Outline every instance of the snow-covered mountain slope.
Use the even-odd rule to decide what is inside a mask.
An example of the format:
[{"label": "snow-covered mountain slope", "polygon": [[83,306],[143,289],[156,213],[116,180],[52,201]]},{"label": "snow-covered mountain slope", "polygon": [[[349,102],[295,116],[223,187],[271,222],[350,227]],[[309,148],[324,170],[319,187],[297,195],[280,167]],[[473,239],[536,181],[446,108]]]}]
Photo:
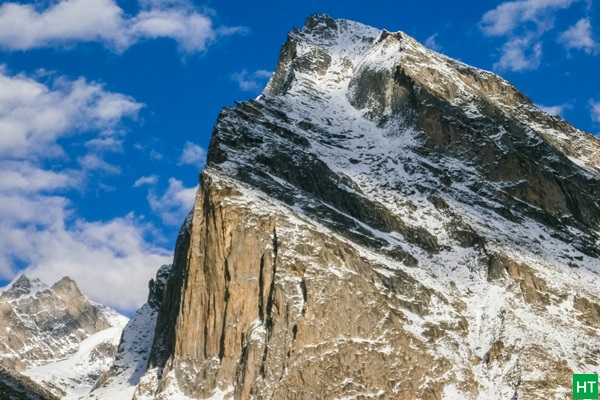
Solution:
[{"label": "snow-covered mountain slope", "polygon": [[150,291],[147,302],[143,305],[129,321],[123,330],[117,353],[114,361],[95,384],[93,390],[81,398],[90,399],[131,400],[136,387],[142,377],[146,372],[157,322],[158,309],[161,303],[164,286],[171,269],[171,265],[164,265],[157,272],[156,279],[151,281],[149,285]]},{"label": "snow-covered mountain slope", "polygon": [[22,275],[0,293],[0,363],[10,369],[22,372],[60,397],[91,387],[99,376],[112,363],[122,329],[128,319],[107,307],[94,303],[82,294],[74,281],[66,277],[49,287],[37,280]]},{"label": "snow-covered mountain slope", "polygon": [[63,400],[74,400],[87,396],[102,374],[112,365],[126,319],[118,319],[113,327],[98,332],[89,336],[79,344],[77,352],[66,359],[23,371],[23,375],[27,376],[44,387],[49,389]]},{"label": "snow-covered mountain slope", "polygon": [[482,399],[562,399],[570,396],[572,373],[596,373],[600,360],[600,140],[536,109],[528,98],[503,79],[430,51],[405,34],[378,30],[358,23],[317,15],[308,19],[304,29],[290,32],[271,82],[259,98],[222,111],[214,130],[193,213],[181,232],[159,312],[149,368],[135,390],[134,399],[289,398]]}]

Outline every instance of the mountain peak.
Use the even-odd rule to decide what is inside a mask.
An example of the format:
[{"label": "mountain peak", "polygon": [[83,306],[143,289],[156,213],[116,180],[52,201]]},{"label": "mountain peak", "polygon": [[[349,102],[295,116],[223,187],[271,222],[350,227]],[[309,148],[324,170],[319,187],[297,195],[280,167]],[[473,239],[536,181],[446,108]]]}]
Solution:
[{"label": "mountain peak", "polygon": [[[414,126],[424,122],[412,121],[413,115],[403,112],[411,101],[415,107],[429,107],[440,101],[460,114],[459,118],[469,124],[503,115],[525,127],[536,137],[544,141],[582,168],[595,173],[600,172],[600,140],[575,128],[559,117],[548,115],[534,106],[529,98],[500,76],[468,65],[431,50],[403,32],[391,32],[374,28],[355,22],[318,14],[309,17],[303,29],[291,31],[286,42],[282,47],[278,64],[271,79],[263,92],[263,96],[286,96],[302,102],[304,98],[311,102],[336,103],[347,100],[355,110],[349,110],[382,126]],[[430,136],[428,139],[444,145],[442,138]],[[493,137],[502,138],[502,130],[481,139]]]},{"label": "mountain peak", "polygon": [[0,365],[20,371],[24,369],[67,356],[74,353],[82,340],[102,330],[121,324],[124,318],[111,309],[94,303],[83,294],[71,278],[65,276],[49,288],[38,279],[32,278],[22,274],[0,295],[0,354],[5,354],[0,359]]},{"label": "mountain peak", "polygon": [[40,291],[48,289],[48,286],[43,283],[37,278],[30,278],[24,274],[20,274],[2,293],[14,299],[21,298],[21,297],[34,295]]},{"label": "mountain peak", "polygon": [[55,283],[51,288],[55,292],[58,294],[66,294],[79,296],[83,296],[83,294],[78,287],[75,281],[69,277],[65,276]]},{"label": "mountain peak", "polygon": [[312,31],[326,29],[337,29],[337,25],[336,20],[327,14],[313,14],[306,19],[304,29],[308,31]]}]

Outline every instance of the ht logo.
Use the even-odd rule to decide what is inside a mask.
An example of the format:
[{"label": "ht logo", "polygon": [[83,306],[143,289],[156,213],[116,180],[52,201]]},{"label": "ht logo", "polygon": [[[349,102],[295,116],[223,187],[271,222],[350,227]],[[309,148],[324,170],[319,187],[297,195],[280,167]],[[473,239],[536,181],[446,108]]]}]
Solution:
[{"label": "ht logo", "polygon": [[598,399],[598,374],[573,374],[573,384],[572,391],[573,399]]}]

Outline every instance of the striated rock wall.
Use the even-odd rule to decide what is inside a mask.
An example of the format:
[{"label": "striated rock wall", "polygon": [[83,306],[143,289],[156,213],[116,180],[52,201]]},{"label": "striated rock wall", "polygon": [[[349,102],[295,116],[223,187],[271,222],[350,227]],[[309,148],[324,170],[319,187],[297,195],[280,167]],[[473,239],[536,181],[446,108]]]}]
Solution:
[{"label": "striated rock wall", "polygon": [[[185,280],[180,289],[181,303],[176,323],[173,349],[166,349],[170,357],[161,373],[164,378],[173,372],[178,386],[188,396],[208,398],[217,392],[227,393],[234,398],[315,399],[327,392],[332,398],[353,393],[372,394],[393,393],[396,398],[414,398],[414,394],[439,393],[445,382],[433,382],[432,378],[449,370],[449,360],[436,359],[427,353],[425,344],[409,334],[399,334],[409,317],[401,309],[406,308],[418,315],[431,314],[437,308],[436,301],[447,307],[447,299],[439,297],[406,274],[399,273],[391,278],[384,267],[364,258],[343,239],[332,237],[321,228],[284,213],[280,214],[269,205],[241,193],[225,180],[205,170],[190,230],[191,238],[187,254]],[[464,333],[466,327],[464,319],[456,315],[444,325],[446,329]],[[149,394],[139,387],[138,399]]]}]

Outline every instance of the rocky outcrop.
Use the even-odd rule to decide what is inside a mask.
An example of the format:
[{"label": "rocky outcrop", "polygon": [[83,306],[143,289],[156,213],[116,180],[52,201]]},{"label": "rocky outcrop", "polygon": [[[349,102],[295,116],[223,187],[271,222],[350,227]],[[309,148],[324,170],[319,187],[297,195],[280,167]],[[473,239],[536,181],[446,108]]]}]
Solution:
[{"label": "rocky outcrop", "polygon": [[28,378],[13,371],[5,369],[4,367],[0,366],[0,398],[4,400],[59,400],[54,395]]},{"label": "rocky outcrop", "polygon": [[536,109],[528,98],[503,79],[432,52],[404,34],[382,31],[349,21],[313,15],[302,30],[293,30],[282,48],[279,65],[261,97],[223,110],[217,122],[193,211],[179,236],[172,270],[164,288],[148,370],[135,389],[134,399],[196,398],[271,399],[358,398],[427,399],[563,398],[571,394],[571,373],[596,370],[600,342],[596,330],[600,314],[599,243],[600,142],[596,138]]}]

